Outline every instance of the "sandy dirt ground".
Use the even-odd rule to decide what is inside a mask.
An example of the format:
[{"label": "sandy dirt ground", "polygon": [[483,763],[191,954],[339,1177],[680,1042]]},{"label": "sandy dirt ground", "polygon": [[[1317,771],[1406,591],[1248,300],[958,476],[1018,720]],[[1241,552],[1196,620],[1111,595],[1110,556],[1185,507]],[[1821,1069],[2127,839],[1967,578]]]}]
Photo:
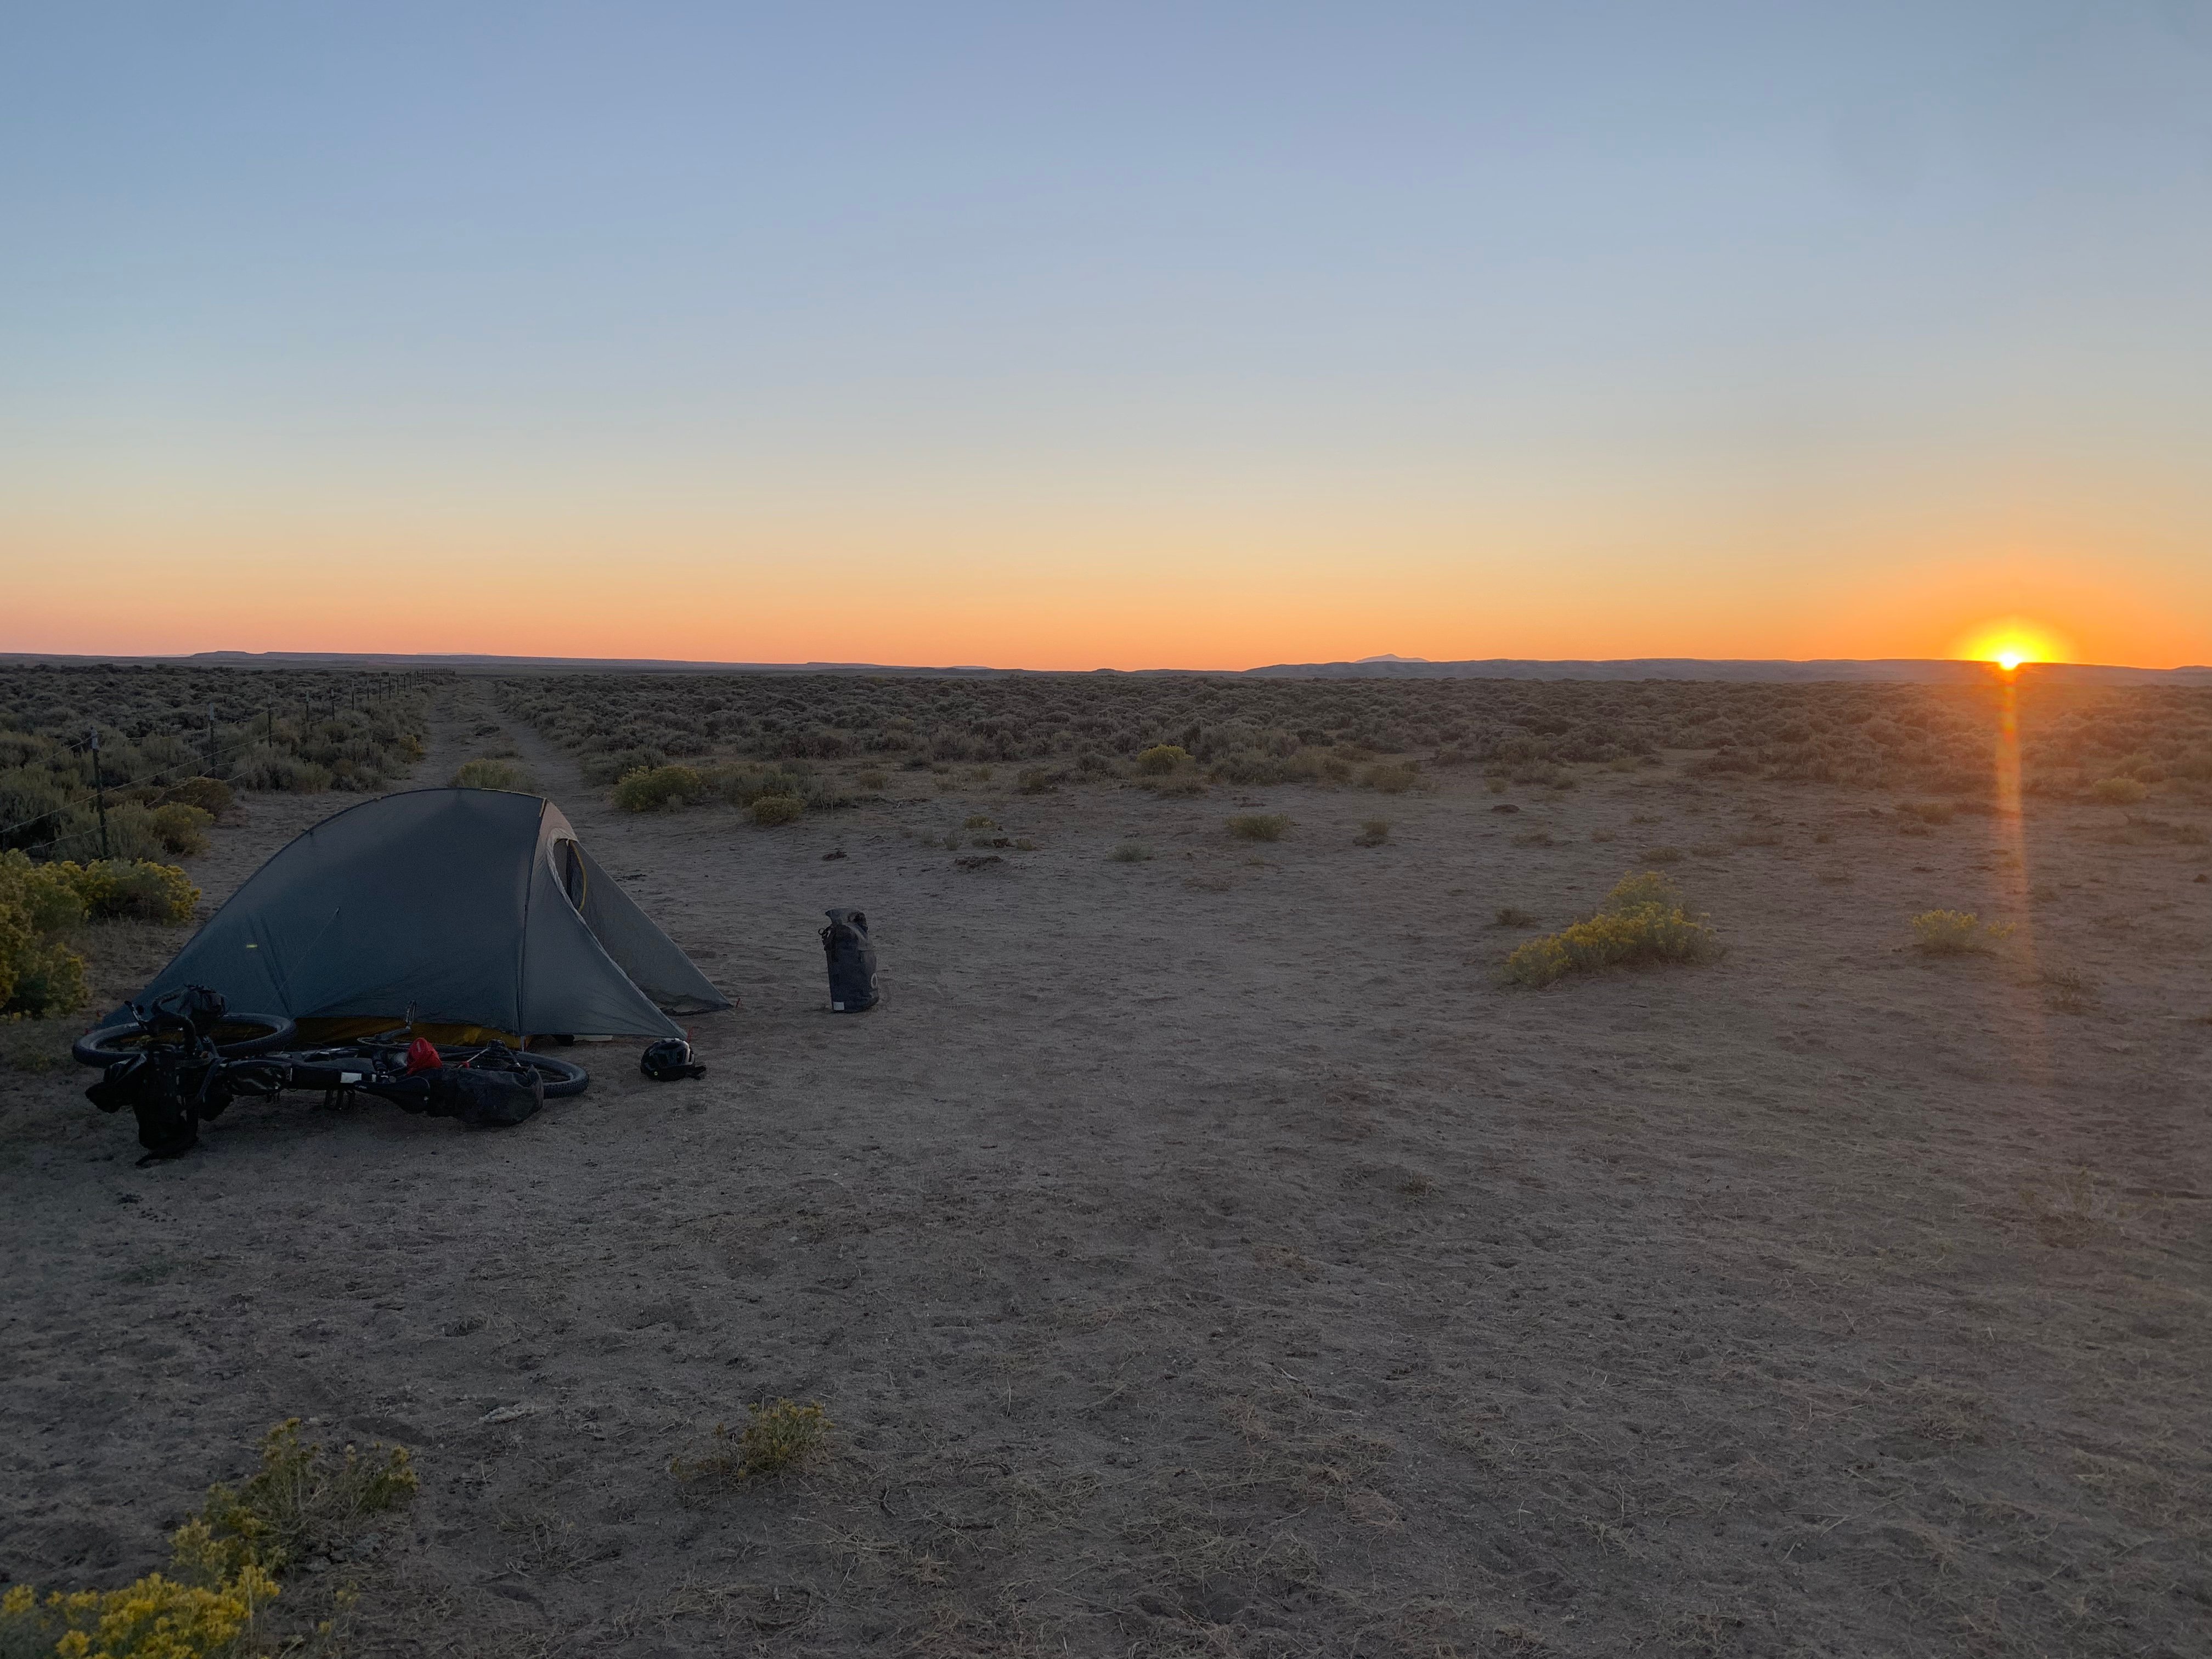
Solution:
[{"label": "sandy dirt ground", "polygon": [[[659,1086],[637,1075],[635,1045],[585,1049],[592,1090],[502,1133],[302,1097],[234,1108],[186,1159],[139,1170],[130,1123],[93,1110],[76,1069],[0,1071],[0,1565],[10,1579],[111,1585],[161,1564],[165,1531],[280,1418],[415,1448],[420,1498],[365,1545],[352,1650],[366,1655],[1301,1654],[2199,1655],[2212,1648],[2212,892],[2204,848],[2130,834],[2118,811],[2057,805],[1917,829],[1884,797],[1582,768],[1578,789],[1491,794],[1471,769],[1419,795],[1281,787],[1171,800],[1107,785],[1036,797],[894,772],[887,800],[763,831],[725,808],[622,816],[530,732],[507,733],[606,866],[743,1006],[696,1024],[706,1079]],[[1730,947],[1721,963],[1505,989],[1501,906],[1564,924],[1659,848]],[[809,1473],[755,1482],[671,1475],[756,1401],[823,1401],[832,1454]],[[867,909],[883,954],[884,1004],[860,1018],[828,1013],[816,931],[829,904]],[[211,905],[338,799],[257,799],[194,869]],[[1910,950],[1909,916],[1939,906],[2020,923],[1993,955],[1932,960]],[[95,945],[104,990],[131,990],[184,935],[118,927]],[[441,782],[496,716],[474,686],[443,710],[422,781]],[[1036,846],[969,871],[943,842],[973,811]],[[1232,841],[1224,817],[1257,807],[1295,820],[1279,843]]]}]

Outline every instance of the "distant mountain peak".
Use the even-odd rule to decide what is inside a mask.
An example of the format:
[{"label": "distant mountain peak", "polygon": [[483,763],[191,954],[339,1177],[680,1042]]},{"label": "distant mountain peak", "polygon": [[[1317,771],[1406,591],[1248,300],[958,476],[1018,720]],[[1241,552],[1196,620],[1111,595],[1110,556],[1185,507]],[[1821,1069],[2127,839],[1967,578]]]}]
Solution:
[{"label": "distant mountain peak", "polygon": [[1420,657],[1402,656],[1393,653],[1382,653],[1364,657],[1356,660],[1365,663],[1386,662],[1392,663],[1426,663],[1429,659]]}]

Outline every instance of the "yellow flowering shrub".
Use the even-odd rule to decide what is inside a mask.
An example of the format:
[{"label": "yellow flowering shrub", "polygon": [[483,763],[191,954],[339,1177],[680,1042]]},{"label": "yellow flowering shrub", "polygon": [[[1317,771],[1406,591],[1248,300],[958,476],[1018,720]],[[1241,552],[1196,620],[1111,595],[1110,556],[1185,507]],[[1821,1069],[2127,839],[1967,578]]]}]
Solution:
[{"label": "yellow flowering shrub", "polygon": [[183,922],[190,920],[201,894],[181,868],[144,860],[117,859],[94,861],[85,866],[64,861],[46,867],[62,872],[82,901],[87,915],[94,919],[125,917],[155,921]]},{"label": "yellow flowering shrub", "polygon": [[0,853],[0,906],[17,911],[33,931],[51,936],[65,931],[84,921],[87,908],[69,873],[75,866],[33,863],[23,851],[13,849]]},{"label": "yellow flowering shrub", "polygon": [[1545,986],[1569,974],[1644,962],[1700,962],[1719,955],[1718,939],[1709,922],[1687,912],[1674,884],[1654,871],[1623,878],[1596,915],[1553,934],[1528,941],[1508,957],[1504,971],[1509,981],[1532,987]]},{"label": "yellow flowering shrub", "polygon": [[82,1005],[86,996],[83,960],[63,943],[60,937],[83,920],[87,908],[65,872],[60,866],[35,865],[20,850],[0,853],[0,1017],[51,1018],[70,1012]]},{"label": "yellow flowering shrub", "polygon": [[239,1487],[211,1486],[206,1504],[173,1534],[170,1567],[114,1591],[50,1592],[42,1598],[31,1585],[15,1585],[0,1598],[0,1654],[52,1654],[57,1659],[236,1659],[268,1650],[257,1626],[261,1610],[280,1595],[276,1576],[307,1550],[333,1547],[362,1517],[407,1500],[417,1486],[405,1449],[374,1448],[366,1458],[349,1444],[332,1466],[319,1446],[302,1443],[296,1419],[271,1429],[263,1443],[261,1468]]},{"label": "yellow flowering shrub", "polygon": [[250,1561],[235,1576],[210,1585],[184,1583],[157,1572],[116,1591],[52,1592],[41,1602],[29,1586],[16,1586],[0,1602],[0,1631],[25,1631],[40,1641],[53,1637],[51,1650],[59,1659],[205,1659],[237,1653],[241,1638],[250,1634],[257,1608],[278,1595],[274,1577]]},{"label": "yellow flowering shrub", "polygon": [[65,861],[35,864],[19,848],[0,852],[0,1017],[58,1018],[80,1008],[87,996],[83,960],[64,943],[64,935],[87,920],[124,916],[170,922],[189,921],[200,893],[178,867],[122,858],[83,865]]}]

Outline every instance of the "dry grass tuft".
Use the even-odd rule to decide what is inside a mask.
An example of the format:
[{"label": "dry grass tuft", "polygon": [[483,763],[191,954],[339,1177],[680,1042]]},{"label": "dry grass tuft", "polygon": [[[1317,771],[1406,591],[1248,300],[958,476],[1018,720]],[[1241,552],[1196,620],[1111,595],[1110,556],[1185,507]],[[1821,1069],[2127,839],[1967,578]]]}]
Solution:
[{"label": "dry grass tuft", "polygon": [[1354,838],[1355,844],[1364,847],[1378,846],[1386,843],[1389,837],[1390,827],[1388,820],[1370,819],[1364,822],[1360,831]]},{"label": "dry grass tuft", "polygon": [[2109,805],[2132,805],[2142,801],[2148,793],[2147,786],[2136,779],[2116,776],[2104,779],[2093,785],[2090,793],[2094,800]]},{"label": "dry grass tuft", "polygon": [[2099,1000],[2099,990],[2079,970],[2062,965],[2043,969],[2037,979],[2045,988],[2051,1006],[2055,1011],[2072,1014],[2085,1014],[2094,1010]]},{"label": "dry grass tuft", "polygon": [[1113,861],[1128,863],[1151,861],[1155,856],[1153,849],[1143,842],[1126,841],[1118,844],[1109,856]]},{"label": "dry grass tuft", "polygon": [[1494,914],[1493,926],[1503,928],[1523,928],[1538,925],[1540,919],[1532,913],[1516,906],[1508,905],[1498,908]]},{"label": "dry grass tuft", "polygon": [[1670,866],[1680,862],[1686,855],[1680,848],[1671,846],[1659,846],[1646,849],[1642,855],[1643,862],[1656,866]]},{"label": "dry grass tuft", "polygon": [[726,1425],[717,1424],[713,1432],[713,1448],[698,1460],[672,1459],[670,1471],[683,1480],[718,1474],[740,1480],[777,1475],[805,1465],[821,1453],[833,1425],[820,1401],[799,1404],[787,1398],[772,1402],[748,1405],[749,1420],[739,1434],[732,1437]]},{"label": "dry grass tuft", "polygon": [[2145,814],[2130,813],[2124,827],[2108,840],[2120,844],[2145,845],[2165,843],[2189,846],[2205,846],[2212,838],[2203,826],[2195,823],[2179,823]]},{"label": "dry grass tuft", "polygon": [[1978,1444],[1987,1438],[1990,1413],[1987,1398],[1977,1391],[1927,1378],[1917,1379],[1907,1390],[1906,1426],[1918,1438],[1944,1444]]},{"label": "dry grass tuft", "polygon": [[486,757],[470,760],[463,763],[452,776],[453,787],[525,793],[533,788],[532,780],[526,769],[509,760]]},{"label": "dry grass tuft", "polygon": [[1231,835],[1239,838],[1257,842],[1272,842],[1281,840],[1291,826],[1291,820],[1284,814],[1243,814],[1227,819],[1227,828]]},{"label": "dry grass tuft", "polygon": [[1411,763],[1386,763],[1370,766],[1361,776],[1363,786],[1387,793],[1402,793],[1416,787],[1421,781],[1418,767]]},{"label": "dry grass tuft", "polygon": [[2046,1184],[2031,1183],[2021,1188],[2019,1199],[2038,1241],[2050,1248],[2076,1249],[2118,1236],[2124,1224],[2136,1213],[2135,1207],[2124,1203],[2115,1183],[2083,1166],[2069,1171]]},{"label": "dry grass tuft", "polygon": [[1924,824],[1936,825],[1948,824],[1954,819],[1957,809],[1953,803],[1933,801],[1901,802],[1897,810],[1900,814]]},{"label": "dry grass tuft", "polygon": [[1990,953],[2014,931],[2011,922],[1982,923],[1975,913],[1936,908],[1914,916],[1910,922],[1915,935],[1915,948],[1926,955],[1953,956]]}]

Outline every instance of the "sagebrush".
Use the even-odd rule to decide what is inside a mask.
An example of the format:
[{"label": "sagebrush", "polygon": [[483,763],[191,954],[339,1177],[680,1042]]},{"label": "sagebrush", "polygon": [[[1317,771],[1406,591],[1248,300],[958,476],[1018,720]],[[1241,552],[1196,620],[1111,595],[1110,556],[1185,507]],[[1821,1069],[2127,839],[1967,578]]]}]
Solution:
[{"label": "sagebrush", "polygon": [[[545,675],[499,682],[502,702],[610,781],[631,768],[718,757],[768,762],[1066,763],[1073,777],[1101,777],[1116,768],[1164,781],[1195,769],[1217,783],[1343,785],[1377,757],[1421,755],[1423,769],[1474,763],[1526,785],[1571,786],[1571,763],[1637,766],[1668,751],[1686,751],[1692,775],[1843,785],[1973,799],[1991,792],[1990,755],[2008,695],[1998,683],[1952,686],[1446,679],[1381,681],[1208,676],[744,674]],[[2152,790],[2212,793],[2212,687],[2072,687],[2025,679],[2016,688],[2023,785],[2030,793],[2084,797],[2099,781],[2120,775]]]},{"label": "sagebrush", "polygon": [[430,691],[446,678],[319,671],[204,669],[163,664],[127,667],[31,665],[0,668],[0,847],[82,859],[101,854],[100,795],[106,794],[105,849],[111,856],[140,858],[198,851],[203,822],[165,809],[179,806],[216,815],[229,808],[232,789],[380,792],[422,756]]},{"label": "sagebrush", "polygon": [[1291,820],[1284,814],[1242,814],[1227,819],[1227,827],[1231,834],[1241,839],[1268,842],[1280,841],[1291,827]]}]

